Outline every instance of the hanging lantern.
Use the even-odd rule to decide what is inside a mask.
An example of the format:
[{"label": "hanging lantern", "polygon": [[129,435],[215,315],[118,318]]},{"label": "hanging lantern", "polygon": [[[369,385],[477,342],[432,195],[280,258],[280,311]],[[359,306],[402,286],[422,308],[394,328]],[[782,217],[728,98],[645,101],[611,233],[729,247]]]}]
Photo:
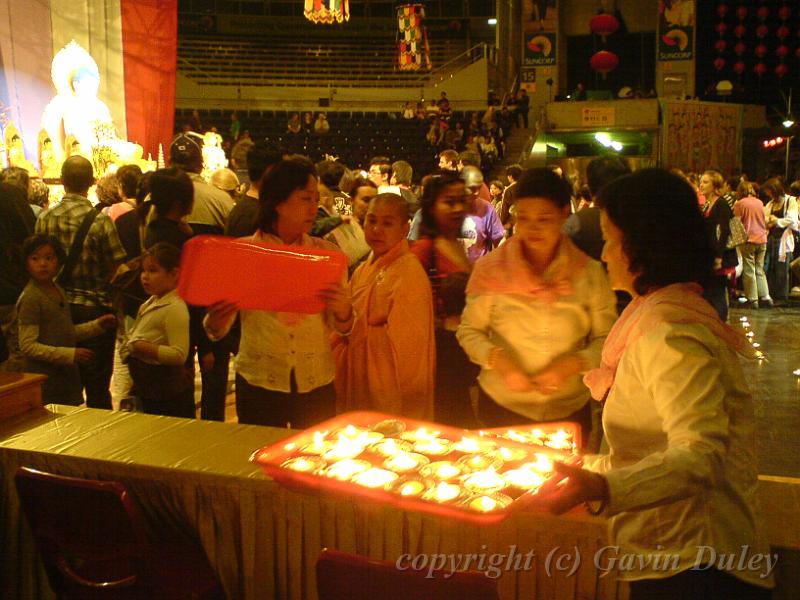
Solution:
[{"label": "hanging lantern", "polygon": [[609,72],[616,69],[619,63],[619,56],[611,51],[601,50],[593,55],[590,60],[590,65],[592,69],[602,74],[604,80]]},{"label": "hanging lantern", "polygon": [[349,7],[349,0],[305,0],[304,9],[304,16],[309,20],[318,24],[324,24],[341,23],[345,21],[349,21],[350,16]]},{"label": "hanging lantern", "polygon": [[788,68],[786,64],[783,63],[779,63],[775,68],[775,72],[778,76],[782,78],[784,76],[788,73]]},{"label": "hanging lantern", "polygon": [[616,32],[620,26],[619,20],[613,15],[605,13],[594,15],[590,22],[590,30],[596,35],[600,35],[604,44],[606,41],[606,37]]},{"label": "hanging lantern", "polygon": [[766,6],[761,6],[757,11],[757,15],[759,19],[763,21],[767,19],[769,15],[769,8]]},{"label": "hanging lantern", "polygon": [[713,62],[714,67],[717,71],[721,71],[725,66],[726,62],[724,58],[718,57]]},{"label": "hanging lantern", "polygon": [[789,28],[785,25],[780,25],[776,31],[776,33],[777,37],[782,40],[787,37],[789,36],[790,32]]},{"label": "hanging lantern", "polygon": [[718,53],[724,53],[725,50],[727,46],[727,42],[723,39],[719,39],[715,44],[715,48]]},{"label": "hanging lantern", "polygon": [[743,20],[747,17],[748,10],[746,6],[740,5],[737,9],[736,13],[739,20]]},{"label": "hanging lantern", "polygon": [[728,11],[728,7],[726,4],[722,3],[717,6],[717,13],[720,18],[724,18],[726,15]]},{"label": "hanging lantern", "polygon": [[778,12],[779,18],[783,21],[785,21],[791,18],[791,8],[786,5],[782,5]]},{"label": "hanging lantern", "polygon": [[767,68],[765,64],[761,62],[760,62],[755,65],[755,66],[753,70],[759,77],[763,76],[767,71]]},{"label": "hanging lantern", "polygon": [[734,47],[734,51],[737,56],[742,56],[747,50],[747,45],[742,42],[738,42]]},{"label": "hanging lantern", "polygon": [[720,35],[724,35],[727,30],[727,24],[723,22],[719,22],[715,27],[715,31]]},{"label": "hanging lantern", "polygon": [[789,55],[789,47],[784,44],[782,44],[775,50],[775,54],[782,59]]},{"label": "hanging lantern", "polygon": [[746,68],[746,64],[743,61],[739,60],[734,64],[733,69],[736,74],[741,75],[745,72]]},{"label": "hanging lantern", "polygon": [[431,68],[427,38],[425,30],[422,24],[425,16],[425,7],[421,4],[409,4],[396,7],[399,26],[398,59],[399,70],[418,70],[423,67],[423,62],[427,69]]},{"label": "hanging lantern", "polygon": [[768,27],[764,24],[760,24],[756,29],[756,34],[758,38],[762,39],[767,36],[768,32]]},{"label": "hanging lantern", "polygon": [[747,30],[745,26],[742,24],[738,24],[734,29],[734,34],[737,38],[741,39],[745,35]]}]

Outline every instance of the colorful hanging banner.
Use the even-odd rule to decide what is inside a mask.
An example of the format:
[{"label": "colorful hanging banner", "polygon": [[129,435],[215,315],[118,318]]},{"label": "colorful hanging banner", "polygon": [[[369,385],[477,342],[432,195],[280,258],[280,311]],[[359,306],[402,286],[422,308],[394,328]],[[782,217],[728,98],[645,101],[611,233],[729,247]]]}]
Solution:
[{"label": "colorful hanging banner", "polygon": [[423,66],[429,70],[431,66],[429,55],[429,50],[426,30],[423,26],[423,21],[425,17],[425,7],[421,4],[409,4],[396,7],[399,27],[398,46],[398,61],[400,70],[420,70]]},{"label": "colorful hanging banner", "polygon": [[658,41],[658,47],[657,60],[662,61],[689,60],[693,59],[694,49],[695,0],[674,0],[670,2],[665,0],[659,0],[659,18],[657,35]]},{"label": "colorful hanging banner", "polygon": [[304,9],[304,16],[309,20],[315,23],[324,24],[341,23],[345,21],[349,21],[350,16],[349,7],[349,0],[305,0]]}]

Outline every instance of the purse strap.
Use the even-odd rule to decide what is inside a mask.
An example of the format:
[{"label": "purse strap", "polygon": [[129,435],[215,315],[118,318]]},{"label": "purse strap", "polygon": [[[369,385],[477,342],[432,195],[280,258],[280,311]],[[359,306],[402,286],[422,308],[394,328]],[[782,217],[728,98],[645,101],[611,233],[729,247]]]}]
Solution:
[{"label": "purse strap", "polygon": [[98,214],[93,207],[86,214],[77,231],[70,248],[68,255],[60,272],[58,278],[59,284],[63,287],[67,287],[71,285],[73,272],[77,264],[78,258],[82,252],[85,241],[91,226]]}]

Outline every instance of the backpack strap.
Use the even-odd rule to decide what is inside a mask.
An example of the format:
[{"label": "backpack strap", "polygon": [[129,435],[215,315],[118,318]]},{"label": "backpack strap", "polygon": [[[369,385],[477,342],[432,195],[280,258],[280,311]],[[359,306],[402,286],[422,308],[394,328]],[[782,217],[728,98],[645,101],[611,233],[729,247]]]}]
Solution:
[{"label": "backpack strap", "polygon": [[98,214],[93,207],[85,216],[77,231],[64,264],[57,278],[59,284],[63,287],[67,287],[71,285],[73,272],[76,266],[90,228]]}]

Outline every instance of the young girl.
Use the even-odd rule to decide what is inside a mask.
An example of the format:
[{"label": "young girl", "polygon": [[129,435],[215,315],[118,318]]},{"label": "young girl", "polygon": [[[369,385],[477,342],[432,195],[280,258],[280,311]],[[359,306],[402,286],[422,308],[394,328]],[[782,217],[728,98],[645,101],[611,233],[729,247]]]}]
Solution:
[{"label": "young girl", "polygon": [[141,281],[144,289],[151,297],[141,306],[120,352],[123,359],[128,365],[134,385],[134,394],[140,397],[144,413],[195,418],[195,409],[192,379],[185,365],[189,349],[189,313],[186,305],[176,291],[181,250],[170,244],[160,241],[144,253]]},{"label": "young girl", "polygon": [[116,319],[113,314],[106,314],[92,321],[75,326],[72,322],[68,300],[63,289],[53,281],[66,257],[65,250],[57,238],[43,234],[38,234],[28,238],[23,245],[23,259],[30,279],[17,302],[18,365],[22,371],[45,374],[49,378],[42,383],[42,398],[44,403],[80,405],[83,401],[78,364],[89,364],[94,358],[90,349],[76,347],[76,342],[102,334],[104,329],[116,328]]}]

